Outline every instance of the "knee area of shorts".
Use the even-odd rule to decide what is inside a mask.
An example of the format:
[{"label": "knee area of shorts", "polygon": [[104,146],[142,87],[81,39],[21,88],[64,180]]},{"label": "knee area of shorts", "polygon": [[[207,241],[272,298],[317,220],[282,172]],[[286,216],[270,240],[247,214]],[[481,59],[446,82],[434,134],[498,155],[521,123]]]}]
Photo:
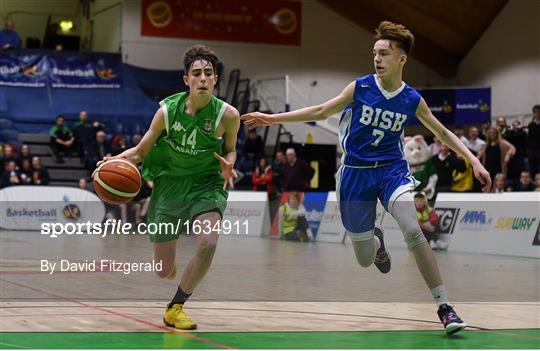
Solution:
[{"label": "knee area of shorts", "polygon": [[427,241],[424,235],[421,230],[415,230],[413,231],[407,231],[404,236],[406,244],[408,248],[408,249],[412,249],[417,246]]}]

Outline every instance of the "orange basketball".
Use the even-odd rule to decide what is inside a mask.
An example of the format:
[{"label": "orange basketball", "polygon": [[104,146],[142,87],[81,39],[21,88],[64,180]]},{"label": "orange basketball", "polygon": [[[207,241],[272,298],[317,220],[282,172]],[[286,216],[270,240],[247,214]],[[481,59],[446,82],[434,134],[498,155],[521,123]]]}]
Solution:
[{"label": "orange basketball", "polygon": [[119,159],[114,159],[101,164],[96,170],[93,175],[93,184],[96,194],[104,201],[110,204],[116,205],[128,202],[137,195],[141,187],[141,176],[136,166],[127,160]]}]

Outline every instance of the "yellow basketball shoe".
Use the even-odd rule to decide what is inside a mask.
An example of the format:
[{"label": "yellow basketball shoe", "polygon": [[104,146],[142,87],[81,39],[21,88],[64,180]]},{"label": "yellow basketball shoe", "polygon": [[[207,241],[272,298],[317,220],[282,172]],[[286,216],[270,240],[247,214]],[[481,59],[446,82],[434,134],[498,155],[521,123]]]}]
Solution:
[{"label": "yellow basketball shoe", "polygon": [[183,311],[183,304],[175,304],[171,307],[166,307],[164,318],[163,320],[166,325],[173,327],[177,329],[188,330],[193,330],[197,328],[196,322]]}]

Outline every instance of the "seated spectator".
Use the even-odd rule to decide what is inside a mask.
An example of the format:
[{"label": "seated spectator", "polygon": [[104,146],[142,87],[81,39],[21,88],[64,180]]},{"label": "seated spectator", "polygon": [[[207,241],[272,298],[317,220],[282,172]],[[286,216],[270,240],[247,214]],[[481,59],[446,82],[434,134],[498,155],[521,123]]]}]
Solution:
[{"label": "seated spectator", "polygon": [[466,172],[466,165],[463,159],[458,159],[457,157],[450,149],[446,144],[441,143],[441,147],[440,151],[438,155],[432,157],[432,161],[437,173],[438,177],[436,187],[436,192],[447,192],[451,190],[453,179],[453,175],[454,171],[461,172]]},{"label": "seated spectator", "polygon": [[535,176],[535,191],[540,191],[540,173],[537,173]]},{"label": "seated spectator", "polygon": [[244,163],[243,170],[248,171],[252,171],[257,164],[259,159],[263,156],[264,150],[263,141],[260,135],[258,135],[256,129],[252,129],[248,131],[248,136],[245,141],[243,149],[245,158]]},{"label": "seated spectator", "polygon": [[18,34],[14,29],[14,22],[11,20],[7,20],[5,25],[5,29],[0,32],[0,46],[1,50],[16,49],[20,48],[20,38]]},{"label": "seated spectator", "polygon": [[96,137],[94,141],[89,145],[87,152],[87,168],[91,173],[96,167],[96,163],[100,160],[107,156],[112,156],[112,150],[110,145],[106,139],[106,135],[104,131],[100,131],[96,133]]},{"label": "seated spectator", "polygon": [[540,173],[540,105],[535,105],[533,108],[533,120],[529,123],[528,128],[528,136],[527,153],[529,164],[529,170],[531,174],[535,174]]},{"label": "seated spectator", "polygon": [[13,146],[9,144],[5,144],[3,148],[3,152],[1,160],[0,165],[4,170],[8,163],[12,161],[16,162],[16,159],[14,150]]},{"label": "seated spectator", "polygon": [[461,126],[456,126],[454,130],[454,134],[460,139],[460,141],[466,145],[467,141],[467,137],[466,139],[465,134],[463,127]]},{"label": "seated spectator", "polygon": [[272,169],[265,158],[261,158],[258,165],[253,172],[252,177],[253,191],[266,190],[270,199],[273,199],[273,187],[272,183],[273,179],[273,174]]},{"label": "seated spectator", "polygon": [[89,185],[86,178],[80,178],[78,182],[78,185],[79,189],[84,190],[93,191],[90,183]]},{"label": "seated spectator", "polygon": [[21,166],[19,170],[20,177],[23,185],[29,185],[33,184],[33,170],[31,162],[31,159],[25,157],[22,161]]},{"label": "seated spectator", "polygon": [[36,185],[48,185],[50,181],[50,178],[48,170],[41,166],[40,158],[38,156],[34,156],[32,159],[32,163],[33,171],[32,176],[33,184]]},{"label": "seated spectator", "polygon": [[4,175],[3,173],[2,178],[0,181],[0,188],[2,188],[10,186],[21,185],[22,183],[22,179],[21,181],[20,175],[16,168],[16,164],[14,160],[11,160],[5,164]]},{"label": "seated spectator", "polygon": [[307,213],[301,202],[299,194],[295,192],[290,192],[288,201],[279,207],[279,219],[280,237],[282,240],[307,242],[311,240],[309,233],[309,225],[306,218]]},{"label": "seated spectator", "polygon": [[475,152],[477,154],[479,153],[485,144],[485,141],[479,138],[479,132],[478,128],[472,126],[469,130],[469,138],[468,138],[466,143],[465,144],[470,150]]},{"label": "seated spectator", "polygon": [[128,149],[127,140],[124,136],[119,136],[112,145],[112,152],[113,156],[115,156],[123,152]]},{"label": "seated spectator", "polygon": [[522,126],[520,122],[516,120],[517,121],[512,122],[512,127],[505,132],[504,139],[506,140],[515,147],[516,151],[515,155],[510,159],[508,166],[508,171],[507,178],[512,181],[517,181],[520,176],[521,171],[525,169],[525,162],[527,143],[527,132],[523,130]]},{"label": "seated spectator", "polygon": [[473,191],[474,179],[473,169],[469,162],[458,155],[456,155],[458,161],[464,162],[465,168],[462,172],[457,168],[452,171],[452,177],[451,192],[468,192]]},{"label": "seated spectator", "polygon": [[436,249],[447,250],[448,244],[439,238],[439,236],[436,232],[436,228],[440,219],[433,209],[429,205],[425,194],[421,193],[421,192],[414,195],[414,202],[416,210],[416,214],[418,222],[426,239],[430,245],[432,249]]},{"label": "seated spectator", "polygon": [[32,156],[30,150],[30,148],[28,144],[22,144],[20,152],[17,158],[17,165],[21,168],[24,160],[28,160],[31,166],[31,164]]},{"label": "seated spectator", "polygon": [[513,186],[513,191],[520,192],[536,191],[535,190],[535,185],[532,181],[532,179],[531,175],[529,171],[522,171],[518,183],[517,181],[514,187]]},{"label": "seated spectator", "polygon": [[309,183],[315,172],[315,170],[305,161],[296,157],[295,151],[292,147],[286,150],[286,156],[287,162],[285,162],[283,183],[284,191],[304,191],[310,188]]},{"label": "seated spectator", "polygon": [[53,155],[58,163],[64,163],[62,156],[65,155],[70,155],[74,147],[74,143],[75,139],[72,133],[64,124],[64,117],[60,115],[56,117],[55,124],[50,130],[51,142],[50,142]]},{"label": "seated spectator", "polygon": [[496,174],[494,179],[493,182],[493,188],[491,192],[496,193],[504,193],[505,191],[506,178],[505,178],[504,174],[500,173],[499,173],[497,174]]},{"label": "seated spectator", "polygon": [[502,138],[499,129],[493,127],[489,129],[486,141],[486,144],[479,154],[478,157],[490,175],[493,180],[497,173],[503,173],[506,178],[508,164],[512,156],[515,154],[516,150],[514,146]]},{"label": "seated spectator", "polygon": [[77,145],[77,149],[78,155],[82,161],[84,161],[85,155],[85,151],[91,143],[95,140],[95,136],[98,131],[103,130],[103,128],[99,122],[92,122],[88,120],[88,115],[87,111],[82,110],[79,114],[79,122],[76,123],[74,127],[74,134],[76,141]]},{"label": "seated spectator", "polygon": [[479,138],[485,141],[487,138],[488,131],[491,127],[491,121],[486,121],[481,124]]}]

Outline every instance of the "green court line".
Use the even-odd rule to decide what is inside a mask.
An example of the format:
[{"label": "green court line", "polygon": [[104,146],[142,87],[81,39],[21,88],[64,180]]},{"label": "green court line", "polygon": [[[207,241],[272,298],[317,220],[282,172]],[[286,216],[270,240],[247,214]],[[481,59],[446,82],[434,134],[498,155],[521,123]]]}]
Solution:
[{"label": "green court line", "polygon": [[[239,349],[407,349],[540,349],[540,329],[510,329],[506,330],[492,330],[486,331],[468,330],[449,338],[441,331],[372,331],[350,332],[203,332],[195,332],[191,334]],[[107,333],[65,333],[61,332],[43,333],[10,332],[0,334],[0,349],[143,349],[214,349],[218,347],[194,340],[177,333],[119,333],[115,332]]]}]

